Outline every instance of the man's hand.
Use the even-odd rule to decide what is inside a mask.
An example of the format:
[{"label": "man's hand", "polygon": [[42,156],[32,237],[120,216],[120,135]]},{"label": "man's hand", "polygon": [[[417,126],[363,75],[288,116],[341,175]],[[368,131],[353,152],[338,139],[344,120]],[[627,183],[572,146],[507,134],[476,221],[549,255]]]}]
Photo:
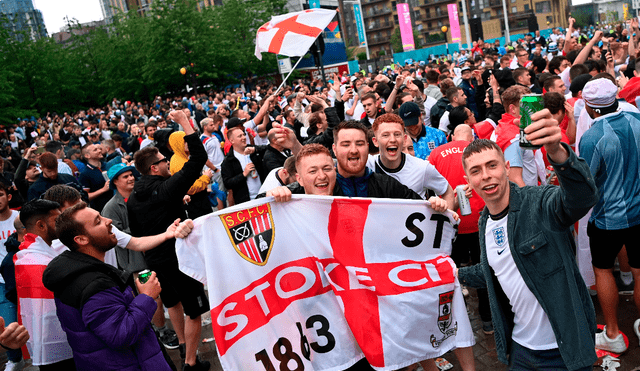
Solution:
[{"label": "man's hand", "polygon": [[248,176],[251,171],[255,170],[255,165],[252,163],[248,163],[245,168],[243,172],[243,174],[246,178]]},{"label": "man's hand", "polygon": [[183,204],[185,204],[185,205],[189,203],[190,201],[191,203],[191,199],[190,195],[184,195],[183,198]]},{"label": "man's hand", "polygon": [[255,151],[255,147],[246,147],[244,151],[245,156],[246,155],[250,155],[254,153]]},{"label": "man's hand", "polygon": [[205,175],[209,177],[210,180],[212,178],[214,173],[213,172],[211,169],[207,168],[207,169],[203,171],[203,175]]},{"label": "man's hand", "polygon": [[31,159],[34,154],[34,153],[37,148],[38,147],[28,147],[25,152],[24,154],[24,158],[28,160],[32,160]]},{"label": "man's hand", "polygon": [[325,109],[328,108],[328,105],[325,100],[317,96],[315,96],[311,95],[313,96],[308,96],[307,99],[312,103],[316,103],[322,106],[324,110]]},{"label": "man's hand", "polygon": [[169,119],[176,122],[177,123],[182,127],[186,135],[192,134],[194,132],[193,128],[192,128],[187,115],[181,110],[175,110],[169,113]]},{"label": "man's hand", "polygon": [[438,197],[430,197],[428,200],[432,209],[437,212],[445,212],[448,208],[447,202],[443,199]]},{"label": "man's hand", "polygon": [[161,291],[161,287],[159,282],[156,276],[156,272],[151,272],[151,276],[149,277],[147,282],[143,284],[137,278],[135,282],[137,289],[140,294],[144,294],[150,297],[155,300],[159,295]]},{"label": "man's hand", "polygon": [[341,84],[340,79],[337,73],[334,73],[333,76],[333,80],[332,89],[337,92],[336,93],[338,96],[340,93],[340,88]]},{"label": "man's hand", "polygon": [[345,102],[349,100],[354,96],[352,88],[347,88],[341,98],[342,101]]},{"label": "man's hand", "polygon": [[526,135],[526,139],[530,141],[533,145],[543,145],[550,159],[556,163],[564,163],[568,158],[568,153],[560,144],[562,137],[560,128],[558,124],[557,120],[553,119],[548,109],[544,109],[531,115],[532,123],[524,131]]},{"label": "man's hand", "polygon": [[16,322],[10,324],[6,328],[4,320],[1,316],[0,319],[0,344],[7,348],[14,349],[19,349],[26,344],[30,336],[27,330],[24,326],[20,325]]},{"label": "man's hand", "polygon": [[492,88],[493,88],[494,92],[497,92],[499,89],[499,85],[498,81],[492,73],[489,78],[489,83]]},{"label": "man's hand", "polygon": [[298,92],[296,96],[296,100],[299,102],[302,102],[302,99],[303,101],[306,95],[306,93],[302,91],[301,91],[299,92]]},{"label": "man's hand", "polygon": [[573,17],[569,17],[568,22],[569,22],[569,26],[572,30],[575,23],[575,19]]},{"label": "man's hand", "polygon": [[280,186],[273,189],[269,190],[266,194],[267,197],[272,196],[276,202],[286,202],[291,200],[291,196],[292,194],[288,187],[282,186]]},{"label": "man's hand", "polygon": [[[472,186],[471,188],[470,184],[464,184],[464,188],[463,189],[467,198],[471,198],[473,195]],[[457,187],[452,189],[454,190],[454,195],[458,196],[457,195]]]},{"label": "man's hand", "polygon": [[593,38],[592,39],[593,43],[596,44],[601,40],[603,36],[603,32],[601,30],[597,30],[594,34]]},{"label": "man's hand", "polygon": [[618,85],[620,88],[621,89],[625,87],[629,80],[626,76],[622,75],[618,78]]},{"label": "man's hand", "polygon": [[571,104],[566,101],[565,101],[564,105],[565,109],[565,115],[568,115],[569,119],[573,118],[574,116],[574,108]]},{"label": "man's hand", "polygon": [[400,75],[397,76],[395,82],[395,88],[397,89],[403,84],[404,80],[404,76],[400,74]]},{"label": "man's hand", "polygon": [[273,140],[278,145],[291,150],[295,155],[302,146],[301,145],[296,136],[294,131],[289,128],[282,125],[278,123],[273,123],[273,127],[270,131],[275,131],[275,136]]}]

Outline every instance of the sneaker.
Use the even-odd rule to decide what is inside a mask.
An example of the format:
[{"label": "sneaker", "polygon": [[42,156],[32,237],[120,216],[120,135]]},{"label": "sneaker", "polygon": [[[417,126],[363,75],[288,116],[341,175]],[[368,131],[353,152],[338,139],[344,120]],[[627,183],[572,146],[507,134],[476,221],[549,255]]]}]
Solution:
[{"label": "sneaker", "polygon": [[167,329],[161,337],[160,335],[160,340],[166,349],[177,349],[179,345],[179,341],[176,334],[173,330]]},{"label": "sneaker", "polygon": [[11,361],[7,361],[4,371],[17,371],[21,370],[25,367],[25,363],[24,359],[21,359],[19,362],[15,363]]},{"label": "sneaker", "polygon": [[634,331],[640,342],[640,319],[637,319],[634,323]]},{"label": "sneaker", "polygon": [[182,343],[183,344],[179,344],[178,348],[179,348],[180,357],[183,363],[186,357],[186,344]]},{"label": "sneaker", "polygon": [[210,368],[210,363],[207,361],[201,361],[199,357],[196,357],[196,364],[192,366],[187,364],[184,365],[183,370],[184,371],[208,371]]},{"label": "sneaker", "polygon": [[494,328],[492,322],[493,321],[483,321],[482,324],[482,330],[484,334],[489,335],[493,334],[494,332]]},{"label": "sneaker", "polygon": [[615,280],[619,293],[619,295],[633,295],[634,291],[634,284],[633,279],[630,284],[626,285],[623,282],[619,275],[615,275]]},{"label": "sneaker", "polygon": [[434,360],[436,366],[439,370],[444,371],[450,370],[453,366],[450,362],[445,359],[446,358],[439,357]]},{"label": "sneaker", "polygon": [[597,349],[604,350],[619,354],[624,352],[627,350],[627,346],[624,341],[622,334],[620,334],[614,339],[609,339],[606,334],[606,325],[602,331],[603,332],[596,333],[596,337],[595,348]]}]

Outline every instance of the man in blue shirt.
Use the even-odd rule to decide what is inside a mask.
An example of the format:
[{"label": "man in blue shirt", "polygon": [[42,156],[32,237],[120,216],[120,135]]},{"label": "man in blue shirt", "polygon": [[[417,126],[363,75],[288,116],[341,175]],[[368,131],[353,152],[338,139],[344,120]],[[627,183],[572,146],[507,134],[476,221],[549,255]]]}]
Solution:
[{"label": "man in blue shirt", "polygon": [[404,102],[399,110],[399,115],[404,122],[406,129],[414,144],[415,156],[424,160],[426,160],[432,150],[441,145],[447,143],[446,134],[437,128],[427,127],[422,123],[423,121],[419,106],[413,102]]},{"label": "man in blue shirt", "polygon": [[[635,303],[640,310],[640,244],[637,237],[640,232],[640,170],[640,114],[620,111],[616,99],[617,87],[613,79],[600,78],[588,82],[583,89],[583,97],[586,110],[594,121],[591,128],[584,133],[579,144],[580,154],[589,165],[600,195],[600,199],[593,209],[587,231],[589,238],[598,296],[603,312],[606,325],[603,332],[596,334],[596,348],[619,353],[626,351],[627,347],[619,330],[617,321],[618,291],[613,274],[613,268],[616,257],[624,244],[635,283]],[[634,331],[640,340],[640,318],[634,322]]]}]

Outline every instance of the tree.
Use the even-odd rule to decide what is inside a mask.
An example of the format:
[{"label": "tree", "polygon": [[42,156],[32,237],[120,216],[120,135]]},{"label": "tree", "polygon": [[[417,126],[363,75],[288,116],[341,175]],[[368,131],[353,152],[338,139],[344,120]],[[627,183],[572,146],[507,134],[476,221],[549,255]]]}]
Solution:
[{"label": "tree", "polygon": [[[401,34],[399,28],[395,28],[391,36],[390,42],[394,53],[398,53],[404,51],[402,44]],[[413,29],[413,37],[416,50],[421,48],[421,41],[419,32],[415,29]]]}]

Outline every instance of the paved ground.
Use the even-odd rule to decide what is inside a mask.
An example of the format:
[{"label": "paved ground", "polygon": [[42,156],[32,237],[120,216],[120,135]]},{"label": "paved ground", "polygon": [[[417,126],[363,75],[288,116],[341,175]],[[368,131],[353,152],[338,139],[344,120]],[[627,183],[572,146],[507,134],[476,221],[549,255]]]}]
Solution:
[{"label": "paved ground", "polygon": [[[481,371],[504,371],[508,368],[498,361],[496,353],[493,335],[485,335],[481,329],[481,322],[477,307],[477,298],[474,290],[470,290],[470,295],[467,299],[472,326],[476,337],[476,345],[473,347],[476,361],[476,370]],[[629,338],[630,343],[628,351],[620,357],[621,365],[616,371],[640,371],[640,348],[638,340],[633,331],[632,326],[638,315],[632,296],[621,296],[619,310],[620,328]],[[199,351],[201,358],[210,361],[212,365],[211,371],[223,371],[218,359],[214,342],[201,344]],[[180,371],[180,360],[178,350],[168,350],[169,354]],[[461,370],[455,356],[450,352],[444,357],[454,365],[453,370]],[[594,297],[598,323],[603,323],[602,312],[596,298]],[[211,325],[203,327],[203,339],[212,337]],[[6,362],[6,356],[3,351],[0,355],[0,366]],[[24,369],[30,371],[39,370],[34,366],[30,366]],[[602,367],[594,367],[594,370],[602,370]]]}]

